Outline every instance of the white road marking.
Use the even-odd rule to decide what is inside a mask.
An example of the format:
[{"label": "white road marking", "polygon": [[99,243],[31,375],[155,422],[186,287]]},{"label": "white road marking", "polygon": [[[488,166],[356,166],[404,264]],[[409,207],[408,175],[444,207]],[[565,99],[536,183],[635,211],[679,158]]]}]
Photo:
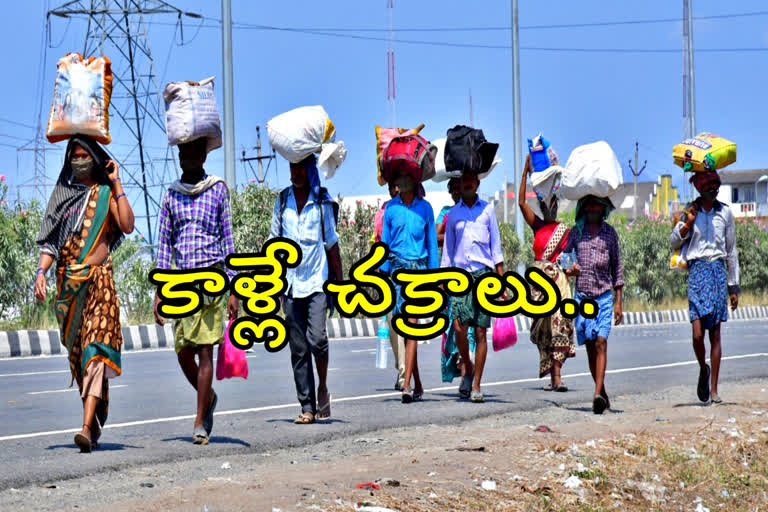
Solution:
[{"label": "white road marking", "polygon": [[377,349],[375,348],[371,348],[373,349],[365,349],[351,350],[348,352],[353,353],[364,353],[362,352],[373,353],[377,351]]},{"label": "white road marking", "polygon": [[[142,420],[106,425],[105,429],[116,429],[194,419],[195,415],[180,416]],[[699,364],[695,360],[647,366],[609,370],[605,373],[613,374],[644,371],[694,365]],[[238,415],[292,408],[296,407],[295,403],[266,406],[217,412],[214,416],[221,416]],[[81,429],[68,429],[64,430],[9,435],[0,437],[0,441],[7,441],[65,434],[79,432]],[[399,396],[399,392],[383,393],[339,398],[333,399],[334,403],[349,402]],[[490,387],[514,384],[545,381],[547,379],[527,378],[514,380],[483,383],[483,387]],[[722,360],[734,360],[764,357],[768,357],[768,353],[747,354],[723,357]],[[446,386],[426,390],[427,393],[439,391],[454,390],[457,386]],[[563,375],[563,378],[590,377],[590,373],[578,373],[574,374]]]},{"label": "white road marking", "polygon": [[0,377],[14,377],[27,376],[40,375],[53,374],[70,373],[70,370],[54,370],[52,371],[28,372],[22,373],[0,374]]},{"label": "white road marking", "polygon": [[[48,394],[68,392],[74,391],[78,391],[78,389],[73,387],[74,388],[69,388],[61,390],[52,390],[32,392],[26,393],[29,395],[35,395]],[[109,387],[110,390],[118,388],[124,388],[128,385],[115,385]]]}]

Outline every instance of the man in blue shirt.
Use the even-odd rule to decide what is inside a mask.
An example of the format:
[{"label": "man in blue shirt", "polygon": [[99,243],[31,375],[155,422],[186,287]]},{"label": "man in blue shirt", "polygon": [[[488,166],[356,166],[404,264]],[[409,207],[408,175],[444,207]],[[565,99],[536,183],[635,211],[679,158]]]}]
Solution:
[{"label": "man in blue shirt", "polygon": [[[301,264],[294,269],[288,269],[286,275],[288,287],[283,298],[283,311],[287,321],[289,344],[297,396],[303,410],[294,423],[308,424],[329,418],[331,397],[327,387],[328,353],[328,341],[326,329],[327,301],[322,287],[329,275],[329,265],[336,279],[342,277],[342,268],[331,198],[325,190],[321,189],[315,156],[311,155],[301,162],[290,165],[292,187],[288,188],[284,206],[279,196],[274,206],[270,237],[284,236],[298,243],[302,252]],[[315,395],[312,356],[314,357],[319,383]]]},{"label": "man in blue shirt", "polygon": [[[404,174],[394,178],[399,187],[399,194],[389,202],[384,215],[382,235],[382,241],[387,244],[390,250],[389,259],[382,267],[382,271],[392,274],[399,269],[430,269],[439,267],[437,239],[433,209],[429,203],[417,195],[417,183],[411,176]],[[419,375],[417,359],[417,340],[406,339],[405,371],[402,392],[402,403],[422,400],[423,388]],[[404,300],[399,285],[395,283],[397,301],[393,314],[401,314]],[[415,377],[415,386],[411,388],[411,376]],[[416,324],[417,319],[409,319],[409,323]]]}]

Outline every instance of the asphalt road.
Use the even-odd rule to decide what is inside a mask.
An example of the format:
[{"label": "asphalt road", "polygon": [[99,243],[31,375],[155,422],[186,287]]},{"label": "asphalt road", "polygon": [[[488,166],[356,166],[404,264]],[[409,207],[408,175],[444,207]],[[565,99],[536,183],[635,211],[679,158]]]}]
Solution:
[{"label": "asphalt road", "polygon": [[[179,369],[172,350],[124,353],[122,377],[112,380],[109,422],[102,437],[100,450],[88,455],[80,454],[72,440],[82,421],[81,403],[76,390],[67,388],[70,378],[65,357],[41,357],[0,360],[0,489],[44,484],[53,480],[79,477],[108,469],[122,470],[157,462],[244,453],[263,453],[285,447],[303,446],[339,436],[364,434],[381,428],[431,423],[442,424],[515,410],[532,410],[557,405],[590,414],[592,383],[583,349],[565,365],[564,373],[571,392],[558,395],[542,391],[538,373],[538,352],[523,333],[516,347],[498,353],[490,352],[484,378],[485,404],[474,404],[457,399],[458,380],[451,384],[440,382],[440,342],[419,346],[420,369],[427,392],[423,403],[403,405],[394,389],[394,369],[375,369],[375,339],[332,340],[329,386],[334,398],[333,417],[331,421],[304,427],[291,424],[298,411],[288,349],[273,355],[258,347],[249,357],[250,377],[214,383],[220,397],[211,442],[206,448],[190,444],[196,396]],[[615,329],[609,341],[609,373],[606,383],[616,415],[632,407],[632,394],[653,392],[687,383],[691,384],[690,403],[696,406],[695,386],[697,371],[690,343],[690,327],[684,323]],[[724,325],[724,358],[720,396],[729,401],[727,381],[768,376],[768,321],[735,321]]]}]

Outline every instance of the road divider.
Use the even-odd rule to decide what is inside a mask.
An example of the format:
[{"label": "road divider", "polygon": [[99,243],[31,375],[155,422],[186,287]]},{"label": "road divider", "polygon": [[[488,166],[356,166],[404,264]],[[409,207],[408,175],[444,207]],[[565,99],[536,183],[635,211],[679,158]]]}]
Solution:
[{"label": "road divider", "polygon": [[[61,344],[58,330],[25,330],[23,331],[0,331],[0,358],[61,355],[66,351]],[[173,325],[169,322],[163,327],[156,325],[126,326],[122,328],[124,352],[129,351],[174,348]],[[378,320],[363,318],[330,318],[326,325],[328,336],[331,340],[377,337]],[[625,312],[623,324],[618,328],[642,325],[651,325],[689,323],[688,309],[649,312]],[[768,319],[768,306],[750,306],[739,308],[735,311],[729,311],[729,320],[747,320]],[[514,318],[518,333],[530,333],[531,318],[519,315]]]}]

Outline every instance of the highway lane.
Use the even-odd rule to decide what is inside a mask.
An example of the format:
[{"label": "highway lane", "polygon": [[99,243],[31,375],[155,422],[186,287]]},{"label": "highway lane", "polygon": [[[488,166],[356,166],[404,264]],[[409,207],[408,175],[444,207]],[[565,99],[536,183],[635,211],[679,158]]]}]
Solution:
[{"label": "highway lane", "polygon": [[[297,427],[290,422],[298,412],[288,349],[273,355],[258,347],[249,355],[250,379],[214,382],[220,398],[211,445],[204,448],[190,445],[195,394],[182,375],[172,351],[127,352],[123,357],[123,376],[111,381],[110,420],[102,438],[103,450],[82,456],[72,442],[72,431],[79,429],[82,412],[76,390],[68,388],[70,378],[65,357],[44,357],[0,360],[0,488],[42,483],[55,478],[73,477],[108,468],[118,469],[162,461],[228,453],[265,452],[287,446],[305,445],[334,436],[359,434],[382,428],[428,423],[446,423],[513,410],[529,410],[556,405],[582,409],[588,415],[592,385],[583,348],[563,369],[571,392],[556,395],[539,390],[544,382],[537,379],[538,353],[524,332],[516,347],[497,353],[490,351],[484,379],[487,404],[478,405],[456,399],[457,381],[450,385],[440,382],[440,341],[419,346],[420,367],[427,390],[424,403],[404,406],[393,389],[394,369],[375,369],[375,339],[332,340],[329,386],[334,396],[333,418],[329,423]],[[695,404],[696,368],[690,342],[690,327],[685,324],[615,328],[609,341],[609,374],[606,384],[616,411],[632,408],[631,393],[654,391],[686,383],[691,384],[691,404]],[[735,321],[724,325],[724,355],[722,397],[729,401],[727,381],[765,376],[768,372],[768,321]]]}]

